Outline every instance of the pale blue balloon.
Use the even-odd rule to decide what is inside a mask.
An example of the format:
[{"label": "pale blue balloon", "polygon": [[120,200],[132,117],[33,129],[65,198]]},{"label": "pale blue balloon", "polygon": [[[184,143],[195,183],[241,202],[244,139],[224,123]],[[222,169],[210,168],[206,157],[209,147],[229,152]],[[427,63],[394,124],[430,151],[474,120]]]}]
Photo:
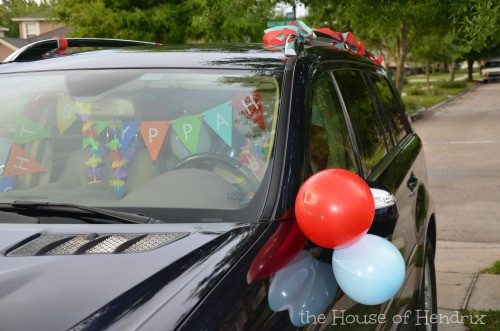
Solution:
[{"label": "pale blue balloon", "polygon": [[304,250],[288,265],[276,273],[272,280],[268,295],[268,301],[270,308],[274,311],[288,310],[290,318],[292,324],[299,327],[310,323],[321,314],[326,314],[326,310],[331,303],[338,289],[338,287],[329,264],[321,262],[313,258],[310,252]]},{"label": "pale blue balloon", "polygon": [[356,302],[367,305],[375,305],[380,304],[388,300],[398,292],[405,278],[405,263],[401,254],[395,246],[389,241],[383,238],[373,235],[367,234],[359,241],[353,245],[345,248],[334,250],[332,258],[332,265],[335,277],[339,286],[344,292],[348,296]]}]

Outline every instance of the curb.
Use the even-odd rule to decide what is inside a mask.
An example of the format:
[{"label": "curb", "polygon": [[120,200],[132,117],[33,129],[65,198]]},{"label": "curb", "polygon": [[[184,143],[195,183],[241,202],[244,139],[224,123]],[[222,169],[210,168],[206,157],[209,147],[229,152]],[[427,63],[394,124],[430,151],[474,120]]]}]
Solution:
[{"label": "curb", "polygon": [[411,115],[410,116],[412,122],[428,117],[434,114],[437,109],[462,96],[478,88],[481,84],[480,82],[474,81],[479,83],[471,87],[467,88],[463,90],[459,93],[452,96],[428,108],[421,108],[415,113]]}]

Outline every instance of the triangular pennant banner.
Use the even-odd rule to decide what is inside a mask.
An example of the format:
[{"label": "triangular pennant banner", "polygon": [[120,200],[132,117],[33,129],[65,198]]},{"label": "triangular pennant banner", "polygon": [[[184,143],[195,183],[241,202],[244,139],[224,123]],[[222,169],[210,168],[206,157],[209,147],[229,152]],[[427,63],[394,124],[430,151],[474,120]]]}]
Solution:
[{"label": "triangular pennant banner", "polygon": [[121,152],[125,151],[133,139],[135,135],[139,128],[140,122],[138,121],[133,121],[131,122],[122,122],[122,126],[121,130],[117,130],[119,135],[118,139],[121,145],[121,147],[120,152]]},{"label": "triangular pennant banner", "polygon": [[16,127],[13,139],[16,144],[22,144],[51,137],[51,134],[40,127],[32,120],[29,117],[23,116],[17,118]]},{"label": "triangular pennant banner", "polygon": [[70,97],[66,96],[59,96],[57,102],[57,118],[59,133],[62,134],[74,123],[77,117],[76,116],[74,107],[74,103]]},{"label": "triangular pennant banner", "polygon": [[169,127],[169,121],[142,121],[139,129],[141,133],[146,146],[153,162],[156,162],[159,153],[163,143],[165,137]]},{"label": "triangular pennant banner", "polygon": [[260,92],[256,91],[249,93],[243,93],[238,95],[232,99],[232,107],[236,109],[260,127],[265,130],[265,124],[263,114],[263,110],[261,100],[261,96]]},{"label": "triangular pennant banner", "polygon": [[11,148],[9,157],[3,176],[15,176],[27,174],[31,173],[46,172],[47,170],[27,153],[16,144],[14,142]]},{"label": "triangular pennant banner", "polygon": [[4,192],[11,191],[14,189],[15,182],[13,177],[5,176],[3,176],[0,180],[0,192]]},{"label": "triangular pennant banner", "polygon": [[223,139],[228,146],[232,147],[232,103],[233,102],[229,101],[225,103],[215,107],[203,113],[205,122]]},{"label": "triangular pennant banner", "polygon": [[198,114],[194,116],[192,116],[178,119],[174,121],[171,121],[174,130],[178,136],[180,140],[184,145],[192,154],[196,154],[198,149],[199,137],[200,133],[201,121]]},{"label": "triangular pennant banner", "polygon": [[96,121],[94,125],[94,127],[96,130],[99,135],[104,129],[108,127],[108,121]]}]

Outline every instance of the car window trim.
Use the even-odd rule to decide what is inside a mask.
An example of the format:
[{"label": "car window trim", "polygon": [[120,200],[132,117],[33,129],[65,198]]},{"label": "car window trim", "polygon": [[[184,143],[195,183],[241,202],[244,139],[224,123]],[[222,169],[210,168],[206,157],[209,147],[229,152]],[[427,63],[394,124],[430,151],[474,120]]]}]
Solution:
[{"label": "car window trim", "polygon": [[363,178],[365,177],[364,170],[362,165],[360,153],[355,136],[354,130],[352,126],[345,102],[340,91],[340,89],[334,75],[333,70],[328,70],[331,79],[334,85],[336,93],[338,98],[344,115],[344,119],[346,122],[350,138],[351,144],[353,148],[355,154],[358,170],[358,174]]},{"label": "car window trim", "polygon": [[[398,143],[395,138],[393,130],[391,127],[386,114],[387,112],[385,108],[382,103],[381,99],[373,81],[371,75],[375,73],[371,72],[367,72],[369,71],[365,72],[365,73],[367,81],[368,84],[370,89],[374,95],[377,102],[380,113],[381,113],[384,120],[385,128],[388,133],[392,143],[392,148],[388,150],[392,150]],[[393,94],[392,90],[391,89],[391,94]],[[399,104],[397,104],[397,105],[399,109]]]},{"label": "car window trim", "polygon": [[[370,72],[377,75],[382,76],[383,80],[384,78],[388,84],[389,89],[390,89],[395,101],[396,101],[398,108],[399,115],[403,124],[405,128],[406,134],[405,136],[401,138],[399,142],[396,142],[396,145],[400,143],[403,140],[409,135],[413,133],[414,133],[407,115],[405,106],[401,99],[399,92],[397,92],[389,81],[389,80],[386,75],[382,75],[376,71],[372,72]],[[378,92],[376,91],[376,92],[378,96]],[[385,112],[385,107],[384,110]]]}]

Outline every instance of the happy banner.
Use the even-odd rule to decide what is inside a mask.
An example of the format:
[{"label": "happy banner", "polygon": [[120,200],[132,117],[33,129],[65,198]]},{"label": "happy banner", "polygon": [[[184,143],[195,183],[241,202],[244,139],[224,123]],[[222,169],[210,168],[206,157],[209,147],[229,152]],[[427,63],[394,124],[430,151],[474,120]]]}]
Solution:
[{"label": "happy banner", "polygon": [[232,107],[236,109],[264,130],[265,130],[265,124],[263,114],[263,110],[261,100],[261,94],[257,91],[253,91],[250,95],[247,93],[242,93],[238,95],[232,99]]},{"label": "happy banner", "polygon": [[203,113],[205,122],[221,137],[228,146],[232,147],[232,102],[230,101],[215,107]]},{"label": "happy banner", "polygon": [[15,143],[13,143],[10,152],[9,157],[3,176],[14,176],[23,175],[31,173],[46,172],[47,170],[39,163],[35,160]]},{"label": "happy banner", "polygon": [[[233,110],[238,111],[265,131],[265,125],[261,95],[257,90],[240,94],[229,100],[200,114],[180,118],[170,121],[136,121],[124,122],[115,119],[103,120],[97,120],[91,119],[92,109],[92,104],[83,102],[75,101],[69,97],[59,96],[57,103],[57,117],[59,130],[61,134],[67,130],[78,117],[84,122],[82,147],[85,149],[90,146],[97,151],[99,146],[98,136],[107,128],[111,133],[112,139],[105,144],[107,148],[113,151],[125,152],[136,135],[140,132],[152,160],[156,161],[170,125],[181,142],[191,154],[197,153],[199,144],[201,124],[203,120],[230,148],[232,144]],[[50,137],[49,133],[39,127],[27,117],[19,119],[17,130],[18,134],[16,144]]]},{"label": "happy banner", "polygon": [[74,107],[74,103],[70,97],[64,96],[60,96],[57,101],[57,117],[59,133],[62,134],[75,122],[77,118]]},{"label": "happy banner", "polygon": [[37,123],[36,123],[28,117],[24,116],[19,116],[16,122],[16,126],[13,139],[15,143],[19,144],[19,145],[34,141],[52,137],[50,133],[39,127]]},{"label": "happy banner", "polygon": [[144,141],[153,162],[156,162],[157,158],[167,132],[170,125],[168,121],[142,121],[139,129]]},{"label": "happy banner", "polygon": [[196,154],[198,149],[198,145],[201,125],[201,120],[199,115],[192,116],[186,117],[171,121],[174,130],[178,136],[180,140],[184,145],[192,154]]},{"label": "happy banner", "polygon": [[0,180],[0,192],[4,192],[11,191],[14,189],[15,181],[13,177],[7,176],[3,176]]},{"label": "happy banner", "polygon": [[121,145],[121,147],[120,152],[121,152],[125,151],[131,142],[138,130],[140,125],[140,121],[133,121],[131,122],[122,122],[121,126],[121,130],[119,130],[119,141]]}]

